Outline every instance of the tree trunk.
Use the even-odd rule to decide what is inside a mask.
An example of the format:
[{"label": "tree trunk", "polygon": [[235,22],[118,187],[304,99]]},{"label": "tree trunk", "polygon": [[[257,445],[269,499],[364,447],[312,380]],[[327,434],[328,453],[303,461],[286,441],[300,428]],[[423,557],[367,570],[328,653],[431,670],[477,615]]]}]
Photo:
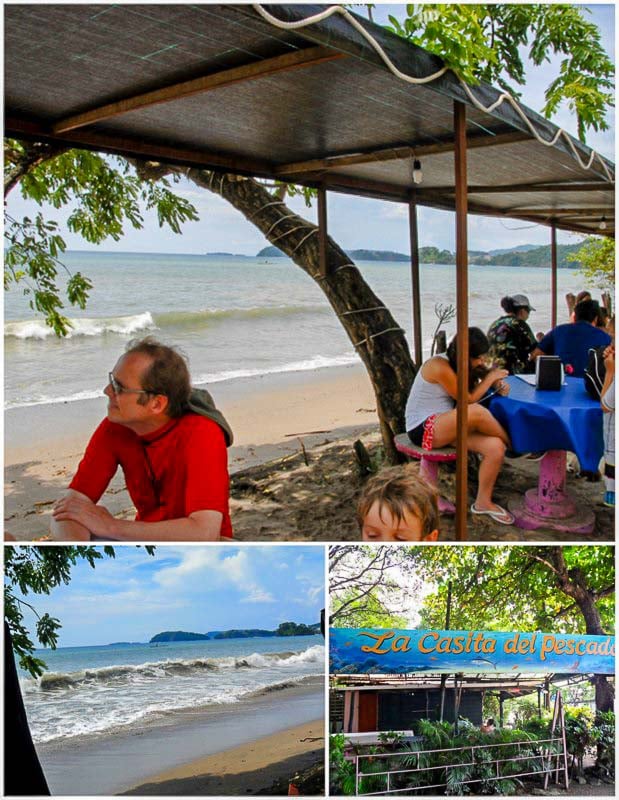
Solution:
[{"label": "tree trunk", "polygon": [[4,747],[4,795],[21,795],[38,796],[50,794],[31,736],[14,659],[11,634],[8,626],[5,621],[5,639],[4,648],[5,672]]}]

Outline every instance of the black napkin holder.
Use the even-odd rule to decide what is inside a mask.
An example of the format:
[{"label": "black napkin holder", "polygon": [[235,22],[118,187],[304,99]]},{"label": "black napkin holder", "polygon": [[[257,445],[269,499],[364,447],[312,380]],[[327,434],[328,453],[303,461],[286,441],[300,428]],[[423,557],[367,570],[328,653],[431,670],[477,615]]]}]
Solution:
[{"label": "black napkin holder", "polygon": [[564,377],[563,365],[559,356],[554,356],[542,355],[537,358],[536,363],[536,389],[547,391],[558,391],[562,388]]}]

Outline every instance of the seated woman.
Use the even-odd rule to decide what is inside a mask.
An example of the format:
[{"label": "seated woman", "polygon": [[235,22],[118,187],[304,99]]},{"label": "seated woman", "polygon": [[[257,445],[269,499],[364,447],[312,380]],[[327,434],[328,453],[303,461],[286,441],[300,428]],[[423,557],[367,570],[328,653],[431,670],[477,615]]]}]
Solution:
[{"label": "seated woman", "polygon": [[[508,386],[502,382],[508,373],[505,369],[497,368],[488,371],[482,364],[489,349],[488,339],[479,328],[471,327],[469,331],[469,395],[467,447],[472,451],[479,453],[482,457],[479,473],[477,496],[471,507],[472,513],[490,515],[496,522],[507,525],[514,523],[513,515],[492,501],[492,492],[504,458],[505,450],[511,446],[507,433],[487,409],[478,402],[492,387],[502,394],[507,394]],[[457,395],[457,337],[453,337],[446,353],[431,358],[423,364],[415,379],[406,405],[406,425],[409,437],[414,444],[428,450],[454,445],[456,438],[456,420],[455,399]]]},{"label": "seated woman", "polygon": [[521,294],[503,297],[500,303],[506,313],[492,323],[488,331],[488,338],[490,345],[490,356],[496,366],[504,367],[511,374],[534,372],[534,363],[529,361],[530,354],[537,344],[537,340],[527,322],[532,308],[527,297]]}]

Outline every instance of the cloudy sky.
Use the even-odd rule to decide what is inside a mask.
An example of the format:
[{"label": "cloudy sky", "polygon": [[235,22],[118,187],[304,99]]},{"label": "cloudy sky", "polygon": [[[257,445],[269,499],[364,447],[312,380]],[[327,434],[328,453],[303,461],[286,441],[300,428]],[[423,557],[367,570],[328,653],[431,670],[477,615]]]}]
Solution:
[{"label": "cloudy sky", "polygon": [[[324,552],[322,546],[221,546],[161,546],[156,548],[154,556],[149,556],[144,549],[131,546],[116,546],[116,557],[98,560],[94,569],[81,560],[72,570],[70,584],[54,589],[49,596],[29,595],[27,599],[40,613],[47,612],[62,622],[58,646],[65,647],[106,644],[117,641],[147,642],[156,633],[166,630],[183,630],[201,633],[211,630],[238,628],[262,628],[272,630],[285,621],[312,624],[320,621],[320,611],[324,606]],[[32,616],[30,612],[24,619],[29,630],[33,630]]]},{"label": "cloudy sky", "polygon": [[[177,190],[195,205],[200,215],[200,222],[185,225],[181,236],[160,229],[152,215],[146,217],[146,223],[142,231],[130,231],[118,242],[106,241],[100,249],[110,251],[191,253],[221,251],[254,255],[268,243],[260,233],[226,202],[184,181],[177,185]],[[329,233],[345,249],[359,248],[380,249],[409,252],[408,212],[406,205],[351,197],[331,192],[328,199]],[[549,244],[551,231],[543,226],[471,216],[469,220],[469,249],[486,250],[526,243]],[[420,245],[455,250],[454,215],[450,212],[420,208],[419,217]],[[544,90],[558,74],[561,59],[553,59],[552,63],[528,70],[528,82],[522,93],[522,101],[534,110],[540,110],[544,102]],[[604,46],[614,60],[614,5],[589,3],[590,17],[600,28]],[[614,161],[614,138],[613,117],[611,113],[608,118],[612,129],[602,134],[591,133],[587,144]],[[9,195],[8,210],[14,217],[33,213],[34,205],[21,200],[16,190]],[[375,22],[383,24],[390,13],[400,17],[402,6],[379,3],[374,13]],[[574,135],[576,126],[574,118],[563,108],[552,121]],[[66,230],[63,234],[70,250],[97,249]],[[292,200],[289,204],[294,210],[315,221],[315,209],[307,210],[303,202]],[[558,231],[558,242],[571,243],[577,240],[573,235]],[[62,222],[64,216],[56,210],[47,210],[51,218]]]}]

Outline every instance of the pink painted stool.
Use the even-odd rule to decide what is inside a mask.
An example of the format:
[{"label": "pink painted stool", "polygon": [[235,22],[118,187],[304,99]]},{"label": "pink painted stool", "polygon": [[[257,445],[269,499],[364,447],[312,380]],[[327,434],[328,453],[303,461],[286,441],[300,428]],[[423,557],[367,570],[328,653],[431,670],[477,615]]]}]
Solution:
[{"label": "pink painted stool", "polygon": [[[394,443],[397,450],[410,458],[420,460],[420,473],[433,487],[438,488],[438,471],[440,462],[450,462],[456,460],[456,450],[450,447],[427,450],[412,443],[407,434],[403,433],[394,437]],[[439,513],[450,514],[455,513],[455,507],[451,502],[439,495],[438,500]]]}]

